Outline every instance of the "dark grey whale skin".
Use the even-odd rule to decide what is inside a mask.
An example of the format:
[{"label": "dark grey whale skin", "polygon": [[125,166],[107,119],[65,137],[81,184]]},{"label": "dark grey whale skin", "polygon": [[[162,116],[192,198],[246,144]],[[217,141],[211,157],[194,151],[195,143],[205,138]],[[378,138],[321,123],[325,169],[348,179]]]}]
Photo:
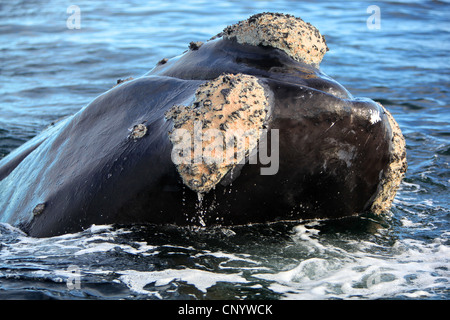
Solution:
[{"label": "dark grey whale skin", "polygon": [[[370,99],[355,99],[345,88],[313,66],[296,62],[280,50],[268,47],[242,45],[233,40],[219,38],[158,65],[144,76],[121,84],[111,89],[74,115],[58,122],[5,158],[0,163],[0,222],[6,222],[19,227],[31,236],[44,237],[76,232],[95,224],[122,224],[231,225],[317,218],[336,218],[359,214],[368,210],[375,196],[382,172],[388,167],[392,132],[382,108]],[[174,105],[190,104],[199,85],[224,73],[243,73],[256,76],[273,97],[267,129],[279,129],[279,172],[274,175],[260,175],[260,168],[269,165],[247,164],[220,183],[199,201],[198,195],[183,184],[171,159],[172,146],[167,135],[173,124],[164,118],[164,113]],[[142,122],[148,130],[144,137],[136,139],[130,136],[132,127]],[[373,112],[378,112],[382,120],[372,124],[369,120]]]}]

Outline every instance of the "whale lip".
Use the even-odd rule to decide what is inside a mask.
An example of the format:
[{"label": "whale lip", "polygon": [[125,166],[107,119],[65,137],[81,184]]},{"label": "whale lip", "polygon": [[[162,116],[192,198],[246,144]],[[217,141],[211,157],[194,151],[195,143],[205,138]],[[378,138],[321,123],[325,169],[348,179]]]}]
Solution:
[{"label": "whale lip", "polygon": [[211,38],[221,37],[230,39],[235,38],[239,43],[244,44],[268,46],[279,49],[285,52],[292,58],[297,61],[309,64],[319,65],[325,54],[329,50],[324,36],[320,34],[319,30],[310,24],[299,18],[286,14],[265,12],[253,15],[247,19],[227,27],[215,37]]}]

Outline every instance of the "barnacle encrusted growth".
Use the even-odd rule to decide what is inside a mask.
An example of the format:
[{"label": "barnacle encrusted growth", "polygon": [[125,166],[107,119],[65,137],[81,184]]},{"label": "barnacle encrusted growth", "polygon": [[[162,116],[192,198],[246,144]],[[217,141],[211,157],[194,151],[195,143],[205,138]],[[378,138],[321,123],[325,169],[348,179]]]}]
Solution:
[{"label": "barnacle encrusted growth", "polygon": [[139,139],[143,137],[147,134],[148,129],[147,128],[144,124],[138,124],[134,126],[133,127],[131,130],[130,138],[135,139],[133,140]]},{"label": "barnacle encrusted growth", "polygon": [[37,205],[36,206],[33,210],[32,212],[34,216],[38,216],[38,215],[42,214],[45,209],[46,205],[46,203],[41,203]]},{"label": "barnacle encrusted growth", "polygon": [[184,161],[174,161],[180,175],[187,186],[196,192],[205,193],[211,190],[233,167],[242,162],[257,145],[260,135],[260,131],[264,126],[269,105],[265,90],[256,77],[242,74],[226,74],[205,83],[197,89],[194,104],[187,106],[175,106],[166,112],[166,119],[173,119],[173,130],[168,134],[173,145],[172,160],[174,160],[174,155]]},{"label": "barnacle encrusted growth", "polygon": [[260,13],[252,16],[248,19],[227,27],[219,36],[226,38],[235,38],[239,43],[244,44],[269,46],[280,49],[285,52],[294,59],[300,62],[319,65],[328,49],[325,39],[315,27],[299,18],[290,15],[275,13]]},{"label": "barnacle encrusted growth", "polygon": [[115,85],[114,86],[114,87],[122,83],[133,80],[135,79],[133,77],[129,77],[125,79],[119,79],[117,80]]},{"label": "barnacle encrusted growth", "polygon": [[391,149],[389,162],[387,170],[383,172],[383,176],[380,182],[370,211],[378,215],[379,215],[388,210],[391,206],[401,182],[407,170],[406,147],[405,139],[400,129],[398,124],[388,110],[383,107],[380,103],[378,103],[383,109],[387,116],[388,121],[392,131]]}]

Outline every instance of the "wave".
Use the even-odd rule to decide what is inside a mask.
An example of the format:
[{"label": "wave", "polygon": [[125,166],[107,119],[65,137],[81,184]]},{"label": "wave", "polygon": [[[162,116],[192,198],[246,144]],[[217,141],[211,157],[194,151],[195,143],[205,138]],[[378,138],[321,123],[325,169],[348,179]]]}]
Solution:
[{"label": "wave", "polygon": [[[430,242],[407,238],[392,240],[384,227],[369,236],[326,232],[326,223],[315,221],[309,223],[286,226],[267,226],[270,230],[261,240],[259,244],[253,240],[245,242],[245,235],[259,232],[259,227],[252,226],[215,230],[163,227],[116,228],[112,226],[93,226],[84,232],[43,239],[31,238],[7,224],[0,224],[0,240],[2,244],[0,252],[0,267],[1,291],[7,294],[18,288],[29,294],[39,293],[52,298],[106,299],[110,298],[133,299],[139,298],[152,299],[241,299],[245,298],[288,299],[354,299],[414,298],[445,299],[449,288],[449,232],[444,232]],[[74,289],[69,287],[76,275],[80,285]],[[415,226],[403,220],[403,228]],[[277,233],[287,230],[281,241]]]}]

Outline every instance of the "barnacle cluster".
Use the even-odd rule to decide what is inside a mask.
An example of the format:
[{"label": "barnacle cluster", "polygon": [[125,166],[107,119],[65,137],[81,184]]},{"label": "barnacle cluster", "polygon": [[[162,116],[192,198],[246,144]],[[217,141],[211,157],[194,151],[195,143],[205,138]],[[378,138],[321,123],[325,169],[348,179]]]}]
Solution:
[{"label": "barnacle cluster", "polygon": [[230,39],[235,39],[242,44],[259,45],[268,46],[282,50],[295,60],[301,62],[319,65],[328,49],[325,39],[315,27],[299,18],[290,15],[277,13],[261,13],[252,16],[248,19],[237,23],[224,29],[224,31],[217,36]]}]

